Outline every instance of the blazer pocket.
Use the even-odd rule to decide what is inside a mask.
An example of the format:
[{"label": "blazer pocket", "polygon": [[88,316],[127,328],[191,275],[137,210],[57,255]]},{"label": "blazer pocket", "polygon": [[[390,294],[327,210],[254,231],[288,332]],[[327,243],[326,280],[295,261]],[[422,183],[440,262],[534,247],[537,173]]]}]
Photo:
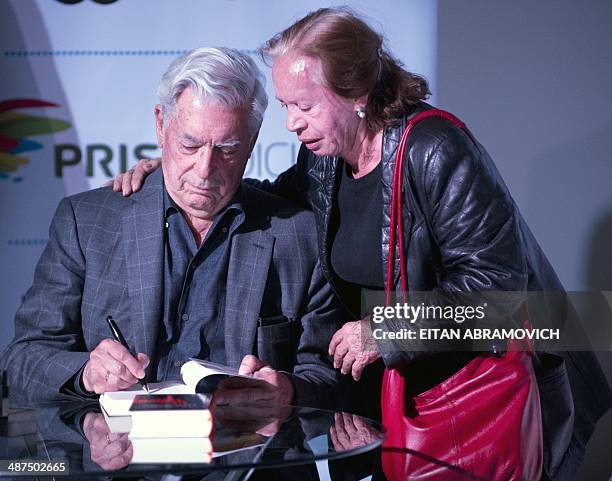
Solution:
[{"label": "blazer pocket", "polygon": [[540,396],[543,430],[543,454],[544,468],[548,476],[553,477],[555,476],[568,449],[572,438],[574,419],[574,403],[564,359],[559,356],[548,353],[539,353],[538,385]]},{"label": "blazer pocket", "polygon": [[277,370],[291,371],[296,362],[297,351],[300,328],[300,323],[283,316],[274,316],[258,319],[257,338],[257,353],[259,358]]},{"label": "blazer pocket", "polygon": [[267,327],[276,325],[280,325],[292,322],[292,320],[283,315],[278,315],[274,316],[258,317],[257,323],[258,327]]}]

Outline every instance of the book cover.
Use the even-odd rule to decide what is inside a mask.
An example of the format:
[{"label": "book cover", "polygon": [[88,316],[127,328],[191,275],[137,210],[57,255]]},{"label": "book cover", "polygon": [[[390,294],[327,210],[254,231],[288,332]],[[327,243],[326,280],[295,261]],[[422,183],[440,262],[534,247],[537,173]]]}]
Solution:
[{"label": "book cover", "polygon": [[144,411],[159,410],[163,411],[174,410],[204,410],[209,408],[211,400],[210,396],[191,394],[165,394],[158,395],[155,394],[151,395],[136,395],[130,407],[130,412],[139,411]]}]

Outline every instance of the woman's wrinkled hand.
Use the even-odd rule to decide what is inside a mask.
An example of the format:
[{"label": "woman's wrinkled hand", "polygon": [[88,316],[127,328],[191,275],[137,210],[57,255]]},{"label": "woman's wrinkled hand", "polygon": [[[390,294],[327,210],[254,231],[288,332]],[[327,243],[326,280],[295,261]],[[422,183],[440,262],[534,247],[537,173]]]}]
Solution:
[{"label": "woman's wrinkled hand", "polygon": [[333,336],[329,346],[329,355],[333,356],[334,364],[334,368],[341,369],[342,374],[346,374],[351,373],[355,380],[359,380],[364,369],[368,365],[374,362],[382,356],[372,336],[368,317],[363,320],[348,322],[340,329]]},{"label": "woman's wrinkled hand", "polygon": [[110,180],[103,185],[106,187],[112,187],[115,192],[122,192],[123,196],[128,196],[135,192],[137,192],[142,186],[146,177],[161,166],[161,158],[155,158],[153,159],[141,159],[135,166],[124,173],[116,176],[114,180]]}]

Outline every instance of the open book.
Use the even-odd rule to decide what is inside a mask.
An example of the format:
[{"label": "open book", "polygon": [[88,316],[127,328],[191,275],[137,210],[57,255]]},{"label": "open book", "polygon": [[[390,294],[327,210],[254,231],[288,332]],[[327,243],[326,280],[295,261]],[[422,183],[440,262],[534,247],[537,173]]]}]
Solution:
[{"label": "open book", "polygon": [[[181,375],[182,381],[168,381],[148,384],[150,394],[192,394],[196,393],[212,394],[221,380],[230,377],[237,377],[248,379],[250,384],[265,383],[265,381],[249,376],[239,374],[237,369],[211,362],[195,359],[191,359],[181,367]],[[129,410],[135,396],[139,394],[148,394],[140,384],[137,383],[131,387],[123,391],[106,392],[99,397],[100,404],[107,415],[111,417],[116,416],[130,416]]]}]

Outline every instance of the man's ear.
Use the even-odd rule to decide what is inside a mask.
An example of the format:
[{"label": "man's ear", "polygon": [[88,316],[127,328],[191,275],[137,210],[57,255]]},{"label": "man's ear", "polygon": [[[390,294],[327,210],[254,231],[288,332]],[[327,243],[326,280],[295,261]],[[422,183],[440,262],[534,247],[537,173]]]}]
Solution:
[{"label": "man's ear", "polygon": [[156,135],[158,144],[161,149],[165,148],[164,147],[164,118],[161,104],[157,104],[155,107],[154,112],[156,127]]}]

